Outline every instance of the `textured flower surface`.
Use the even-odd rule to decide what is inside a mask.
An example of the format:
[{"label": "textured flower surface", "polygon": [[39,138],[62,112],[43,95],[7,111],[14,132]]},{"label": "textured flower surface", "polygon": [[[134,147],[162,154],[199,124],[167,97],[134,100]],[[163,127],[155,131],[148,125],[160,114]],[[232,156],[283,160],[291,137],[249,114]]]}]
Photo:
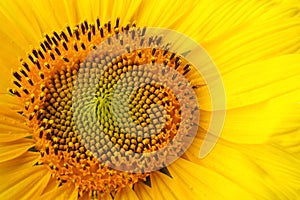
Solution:
[{"label": "textured flower surface", "polygon": [[[0,56],[0,96],[0,199],[211,199],[300,199],[300,65],[300,2],[295,0],[231,1],[220,0],[188,1],[53,1],[0,1],[0,32],[1,47]],[[213,70],[204,71],[206,61],[200,64],[197,56],[189,59],[188,54],[199,51],[187,42],[179,44],[178,34],[183,34],[204,48],[221,77],[215,75]],[[223,83],[226,97],[226,115],[224,125],[221,117],[216,125],[216,114],[224,116],[225,108],[216,106],[225,104],[222,94],[215,99],[217,79]],[[167,37],[148,37],[147,32],[151,26],[172,31]],[[160,154],[153,154],[153,159],[136,161],[129,158],[159,151],[170,144],[174,146]],[[180,146],[185,137],[193,138],[185,149]],[[204,154],[199,153],[209,142],[214,147]],[[162,41],[178,44],[174,49],[167,47]],[[166,155],[176,155],[175,159],[168,160]],[[190,87],[181,87],[185,80]],[[121,98],[114,101],[114,97],[122,94]],[[196,130],[196,134],[191,137],[190,133]],[[141,83],[136,90],[135,83]]]}]

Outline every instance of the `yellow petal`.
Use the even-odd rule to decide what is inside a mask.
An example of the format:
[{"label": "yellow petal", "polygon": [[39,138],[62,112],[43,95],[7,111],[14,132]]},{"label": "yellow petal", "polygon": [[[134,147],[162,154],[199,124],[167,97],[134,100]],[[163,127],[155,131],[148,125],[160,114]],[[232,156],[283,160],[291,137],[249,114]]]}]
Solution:
[{"label": "yellow petal", "polygon": [[193,199],[193,194],[189,192],[190,191],[180,185],[180,181],[177,177],[171,178],[168,176],[164,174],[159,172],[154,172],[156,173],[151,174],[152,196],[153,199],[168,199],[172,200],[189,199]]},{"label": "yellow petal", "polygon": [[296,157],[300,157],[300,138],[299,140],[300,132],[300,128],[297,129],[292,131],[288,131],[283,134],[277,134],[271,137],[269,141],[270,144],[274,144],[274,143],[281,147],[286,151],[296,156]]},{"label": "yellow petal", "polygon": [[[154,0],[155,1],[150,1],[146,3],[144,2],[141,3],[139,8],[138,11],[134,17],[137,21],[140,26],[149,26],[169,28],[174,27],[179,28],[178,24],[180,24],[182,28],[187,28],[185,23],[184,25],[184,23],[189,16],[185,16],[188,15],[190,11],[192,11],[197,2],[188,0],[186,1],[178,1],[174,2]],[[150,13],[152,14],[150,15],[146,15],[145,12]],[[170,11],[175,11],[176,13],[172,12]]]},{"label": "yellow petal", "polygon": [[221,74],[230,73],[231,71],[244,65],[274,57],[282,55],[295,53],[300,48],[300,24],[299,19],[295,18],[296,19],[286,19],[278,21],[273,21],[264,23],[257,25],[252,28],[244,27],[244,29],[238,30],[225,36],[223,35],[215,39],[203,44],[203,45],[219,68],[220,68]]},{"label": "yellow petal", "polygon": [[[0,143],[11,142],[12,142],[31,135],[31,130],[26,126],[25,122],[24,117],[17,113],[17,112],[18,111],[7,108],[7,105],[3,104],[0,104]],[[25,146],[28,145],[27,140]],[[5,144],[1,144],[2,147]]]},{"label": "yellow petal", "polygon": [[47,199],[64,200],[66,199],[71,200],[77,200],[78,191],[76,190],[74,185],[66,183],[59,187],[58,186],[54,188],[53,189],[53,190],[44,194],[39,198],[43,199]]},{"label": "yellow petal", "polygon": [[240,108],[228,110],[226,114],[226,118],[221,137],[233,142],[238,143],[254,144],[263,143],[273,139],[270,138],[277,136],[277,139],[274,138],[273,142],[276,140],[279,142],[285,140],[292,140],[294,145],[295,145],[300,143],[300,137],[291,137],[285,133],[291,133],[300,128],[300,103],[300,93],[296,91],[296,92],[277,97],[273,99],[256,104]]},{"label": "yellow petal", "polygon": [[299,5],[295,4],[278,2],[272,1],[229,1],[223,0],[217,1],[213,4],[208,0],[199,2],[194,9],[195,13],[194,15],[198,16],[198,21],[191,21],[191,27],[194,26],[198,28],[194,31],[198,41],[206,40],[206,41],[221,35],[224,41],[227,35],[228,36],[237,30],[241,31],[243,30],[238,30],[246,26],[250,28],[255,28],[259,25],[267,21],[273,21],[294,16],[296,15],[299,10]]},{"label": "yellow petal", "polygon": [[[20,103],[20,99],[17,97],[11,94],[6,90],[9,88],[4,88],[3,86],[3,94],[2,91],[1,91],[0,96],[1,98],[0,103],[0,107],[4,107],[4,108],[13,110],[14,111],[19,111],[24,108],[22,104]],[[6,78],[8,77],[6,73]],[[2,89],[2,86],[1,87]]]},{"label": "yellow petal", "polygon": [[48,193],[52,193],[57,189],[58,183],[57,179],[56,178],[51,176],[44,190],[41,195],[46,195]]},{"label": "yellow petal", "polygon": [[[300,179],[300,158],[295,156],[288,153],[283,149],[281,149],[273,145],[263,145],[265,146],[257,145],[250,145],[252,146],[245,145],[242,146],[238,146],[239,150],[247,156],[251,161],[257,163],[255,164],[264,170],[263,177],[266,185],[276,194],[278,198],[283,199],[297,199],[300,195],[299,191]],[[233,148],[237,148],[237,145],[232,145]]]},{"label": "yellow petal", "polygon": [[297,186],[300,180],[299,175],[299,160],[285,152],[268,144],[256,145],[245,145],[239,144],[239,145],[227,142],[220,139],[214,149],[203,159],[198,159],[199,146],[197,146],[202,144],[198,142],[193,143],[191,148],[186,152],[184,157],[189,160],[217,173],[240,186],[254,195],[254,197],[259,197],[269,199],[275,199],[279,197],[282,199],[292,199],[296,196]]},{"label": "yellow petal", "polygon": [[[41,167],[37,166],[29,168],[28,168],[9,174],[9,176],[2,176],[2,178],[0,179],[5,179],[5,183],[1,182],[1,183],[0,189],[1,187],[0,198],[3,199],[25,199],[23,200],[29,199],[27,200],[34,199],[38,199],[48,182],[50,175],[49,170],[42,166]],[[2,184],[5,184],[4,188],[7,188],[3,190],[3,186]]]},{"label": "yellow petal", "polygon": [[152,188],[148,186],[143,183],[142,183],[139,182],[134,185],[134,190],[136,193],[136,194],[140,200],[153,200],[154,198],[153,196],[154,192],[153,194],[153,190]]},{"label": "yellow petal", "polygon": [[34,141],[32,140],[23,138],[12,142],[0,142],[0,162],[3,162],[20,156],[24,153],[31,147],[34,145]]},{"label": "yellow petal", "polygon": [[254,199],[252,195],[233,180],[227,179],[214,171],[180,158],[174,163],[168,167],[178,186],[178,190],[185,190],[185,194],[191,194],[199,199]]},{"label": "yellow petal", "polygon": [[260,61],[238,68],[234,70],[229,73],[223,75],[223,79],[224,85],[226,91],[227,99],[227,109],[238,108],[249,105],[268,100],[281,95],[300,89],[300,74],[299,67],[300,59],[300,55],[286,55],[282,56],[273,58],[264,61]]},{"label": "yellow petal", "polygon": [[[119,2],[111,1],[82,1],[78,0],[78,5],[80,9],[78,9],[79,18],[81,18],[81,20],[86,19],[90,20],[91,22],[95,21],[96,18],[99,17],[101,21],[106,23],[106,22],[110,20],[113,22],[115,21],[117,17],[121,17],[120,18],[121,25],[129,22],[137,19],[132,18],[134,14],[138,9],[141,3],[141,1],[117,1]],[[72,5],[75,1],[69,1]]]},{"label": "yellow petal", "polygon": [[[174,200],[181,198],[180,197],[178,194],[178,188],[174,189],[169,186],[169,184],[173,180],[165,175],[155,173],[150,176],[151,177],[152,187],[154,199],[158,199],[159,197],[163,199],[167,199]],[[178,198],[176,197],[179,196]]]},{"label": "yellow petal", "polygon": [[135,192],[128,186],[124,188],[120,191],[119,191],[115,197],[116,200],[138,200],[138,198]]},{"label": "yellow petal", "polygon": [[[9,175],[15,172],[26,168],[30,168],[36,163],[39,156],[39,153],[33,152],[24,152],[26,153],[22,154],[22,157],[17,157],[8,161],[2,162],[0,164],[0,171],[1,177],[5,175],[11,176]],[[6,182],[6,180],[2,179],[0,180]]]}]

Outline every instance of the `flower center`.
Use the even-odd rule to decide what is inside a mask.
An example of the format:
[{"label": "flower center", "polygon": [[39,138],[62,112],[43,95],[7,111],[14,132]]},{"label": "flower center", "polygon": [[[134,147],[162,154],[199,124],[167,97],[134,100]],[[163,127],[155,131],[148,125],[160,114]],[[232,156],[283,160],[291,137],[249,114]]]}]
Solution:
[{"label": "flower center", "polygon": [[[148,165],[156,166],[169,154],[181,148],[179,141],[172,143],[172,148],[157,155],[153,161],[140,164],[141,160],[129,160],[137,154],[150,153],[165,148],[176,137],[185,137],[190,130],[197,128],[198,118],[193,115],[198,116],[197,100],[193,93],[181,87],[191,85],[192,91],[201,85],[191,84],[192,74],[197,73],[193,66],[182,57],[160,46],[160,38],[149,38],[145,42],[143,36],[145,29],[136,28],[135,24],[119,27],[118,19],[113,29],[110,21],[102,27],[98,19],[95,24],[82,23],[73,29],[67,27],[65,31],[46,36],[39,49],[34,49],[28,57],[30,61],[21,60],[22,67],[12,75],[17,79],[13,82],[18,88],[8,90],[13,94],[19,97],[24,104],[23,114],[27,119],[28,126],[32,127],[36,144],[36,150],[41,153],[40,163],[49,167],[52,173],[61,184],[68,181],[74,182],[78,188],[81,196],[85,191],[96,197],[104,193],[113,193],[128,185],[132,185],[140,180],[146,180],[149,174],[147,169]],[[126,33],[130,38],[142,37],[134,41],[140,44],[144,42],[156,44],[156,48],[132,49],[126,46],[126,38],[119,37],[120,33]],[[99,44],[105,40],[109,44],[116,38],[119,46],[108,54],[97,51]],[[185,103],[192,105],[185,108],[192,115],[184,118],[178,96],[185,96]],[[184,126],[184,133],[179,132],[179,128],[185,120],[196,126]],[[181,81],[174,81],[180,74],[187,79],[186,83]],[[171,84],[166,86],[161,79],[165,79]],[[140,169],[132,173],[129,169],[135,168]],[[178,89],[178,94],[174,93],[173,88]],[[110,45],[105,51],[109,52]],[[125,48],[127,52],[120,52]],[[174,82],[170,82],[166,75]]]}]

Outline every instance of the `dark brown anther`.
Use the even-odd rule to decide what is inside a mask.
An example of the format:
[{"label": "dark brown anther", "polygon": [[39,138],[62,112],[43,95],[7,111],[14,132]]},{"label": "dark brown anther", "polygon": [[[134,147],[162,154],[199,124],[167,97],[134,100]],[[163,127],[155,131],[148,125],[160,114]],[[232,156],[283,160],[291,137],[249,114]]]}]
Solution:
[{"label": "dark brown anther", "polygon": [[51,47],[47,41],[44,41],[44,43],[48,50],[51,50]]},{"label": "dark brown anther", "polygon": [[81,46],[83,50],[86,50],[86,48],[84,44],[85,43],[81,43]]},{"label": "dark brown anther", "polygon": [[44,86],[46,85],[42,84],[40,86],[40,90],[43,91],[44,91],[46,87]]},{"label": "dark brown anther", "polygon": [[40,46],[45,53],[47,52],[46,49],[45,45],[42,43],[40,43]]},{"label": "dark brown anther", "polygon": [[164,66],[167,66],[168,62],[168,60],[164,60],[163,62]]},{"label": "dark brown anther", "polygon": [[39,111],[37,117],[38,120],[41,120],[42,115],[43,117],[44,112],[43,111]]},{"label": "dark brown anther", "polygon": [[52,36],[51,38],[53,42],[57,47],[58,45],[59,44],[55,38],[55,37]]},{"label": "dark brown anther", "polygon": [[30,70],[29,66],[25,61],[21,60],[21,63],[24,68],[29,72],[30,72]]},{"label": "dark brown anther", "polygon": [[101,19],[97,18],[96,23],[98,30],[100,30],[100,20]]},{"label": "dark brown anther", "polygon": [[180,65],[181,63],[180,59],[179,61],[175,63],[175,71]]},{"label": "dark brown anther", "polygon": [[78,50],[78,48],[77,43],[74,43],[74,48],[77,52]]},{"label": "dark brown anther", "polygon": [[41,66],[38,60],[36,60],[35,64],[39,70],[41,70]]},{"label": "dark brown anther", "polygon": [[62,44],[65,50],[67,51],[68,49],[66,42],[63,42]]},{"label": "dark brown anther", "polygon": [[39,134],[39,138],[42,138],[43,136],[43,130],[40,130]]},{"label": "dark brown anther", "polygon": [[132,27],[136,28],[137,24],[136,26],[136,22],[135,20],[132,24]]},{"label": "dark brown anther", "polygon": [[48,69],[50,69],[50,67],[49,63],[44,63],[44,66]]},{"label": "dark brown anther", "polygon": [[87,21],[85,19],[84,23],[86,31],[87,30],[89,29],[89,25]]},{"label": "dark brown anther", "polygon": [[49,155],[49,146],[46,145],[45,150],[47,155],[48,153]]},{"label": "dark brown anther", "polygon": [[60,41],[61,39],[57,32],[54,31],[53,33],[57,40]]},{"label": "dark brown anther", "polygon": [[35,99],[34,95],[35,94],[32,94],[30,99],[33,104]]},{"label": "dark brown anther", "polygon": [[95,25],[93,24],[89,26],[91,27],[90,28],[93,35],[95,35]]},{"label": "dark brown anther", "polygon": [[17,73],[19,72],[13,72],[13,76],[18,80],[21,81],[21,76]]},{"label": "dark brown anther", "polygon": [[63,57],[63,59],[65,62],[69,62],[69,59],[65,57]]},{"label": "dark brown anther", "polygon": [[116,22],[115,28],[118,28],[119,27],[119,23],[120,19],[118,18],[117,17]]},{"label": "dark brown anther", "polygon": [[32,57],[33,56],[29,54],[28,57],[33,64],[35,64],[35,60],[34,62],[35,59]]},{"label": "dark brown anther", "polygon": [[44,73],[43,72],[39,72],[39,75],[41,79],[44,79]]},{"label": "dark brown anther", "polygon": [[72,37],[72,31],[69,25],[67,28],[67,29],[69,36]]},{"label": "dark brown anther", "polygon": [[37,50],[33,49],[32,52],[32,54],[36,57],[34,58],[38,58],[38,54]]},{"label": "dark brown anther", "polygon": [[11,95],[17,95],[15,96],[21,97],[20,93],[14,89],[9,89],[9,93],[13,94]]},{"label": "dark brown anther", "polygon": [[191,69],[189,67],[188,69],[184,71],[183,75],[186,75]]},{"label": "dark brown anther", "polygon": [[89,30],[88,35],[88,41],[91,42],[91,32]]},{"label": "dark brown anther", "polygon": [[42,50],[38,50],[38,52],[39,56],[43,59],[45,59],[45,58],[42,52],[40,51]]},{"label": "dark brown anther", "polygon": [[171,60],[175,57],[176,53],[172,53],[169,59]]},{"label": "dark brown anther", "polygon": [[163,56],[166,56],[167,52],[168,54],[169,49],[165,49],[163,53]]},{"label": "dark brown anther", "polygon": [[60,57],[61,53],[57,47],[55,47],[55,51]]},{"label": "dark brown anther", "polygon": [[100,34],[103,39],[104,36],[104,32],[102,26],[100,29]]},{"label": "dark brown anther", "polygon": [[127,24],[124,30],[125,30],[125,32],[127,35],[130,28],[130,24]]},{"label": "dark brown anther", "polygon": [[34,85],[32,80],[28,78],[27,77],[27,81],[32,87]]},{"label": "dark brown anther", "polygon": [[119,38],[121,39],[119,40],[121,45],[124,45],[123,40],[123,38]]},{"label": "dark brown anther", "polygon": [[186,64],[184,68],[183,69],[185,72],[190,66],[190,64]]},{"label": "dark brown anther", "polygon": [[32,120],[34,117],[35,113],[31,113],[29,116],[29,120]]},{"label": "dark brown anther", "polygon": [[85,26],[82,22],[81,26],[81,30],[83,35],[84,35],[86,30],[85,31]]},{"label": "dark brown anther", "polygon": [[153,48],[152,51],[152,55],[153,57],[156,51],[156,48]]},{"label": "dark brown anther", "polygon": [[58,148],[54,148],[54,151],[55,155],[58,155]]},{"label": "dark brown anther", "polygon": [[22,69],[20,69],[20,72],[26,77],[28,77],[28,74]]},{"label": "dark brown anther", "polygon": [[156,60],[157,59],[153,57],[151,60],[153,66],[155,64]]},{"label": "dark brown anther", "polygon": [[76,39],[79,40],[80,40],[79,33],[78,29],[75,29],[74,32],[76,36]]},{"label": "dark brown anther", "polygon": [[38,106],[35,106],[33,111],[34,111],[35,114],[38,110]]},{"label": "dark brown anther", "polygon": [[45,96],[43,92],[40,94],[40,95],[39,99],[42,100],[46,97]]},{"label": "dark brown anther", "polygon": [[19,82],[15,81],[12,82],[16,85],[16,86],[20,88],[21,86],[21,84]]},{"label": "dark brown anther", "polygon": [[28,110],[30,105],[30,102],[26,102],[25,105],[25,109]]},{"label": "dark brown anther", "polygon": [[53,60],[55,60],[55,57],[53,53],[51,52],[49,52],[50,56],[52,59]]},{"label": "dark brown anther", "polygon": [[111,22],[109,21],[107,25],[108,29],[108,32],[111,33]]},{"label": "dark brown anther", "polygon": [[53,44],[48,34],[46,34],[46,38],[47,42],[51,45]]},{"label": "dark brown anther", "polygon": [[141,51],[137,51],[139,52],[137,53],[139,58],[142,58],[142,54]]},{"label": "dark brown anther", "polygon": [[29,95],[29,91],[25,88],[22,89],[25,94]]},{"label": "dark brown anther", "polygon": [[64,38],[63,39],[67,42],[68,42],[68,38],[65,33],[65,32],[62,31],[60,35],[62,35],[60,36]]}]

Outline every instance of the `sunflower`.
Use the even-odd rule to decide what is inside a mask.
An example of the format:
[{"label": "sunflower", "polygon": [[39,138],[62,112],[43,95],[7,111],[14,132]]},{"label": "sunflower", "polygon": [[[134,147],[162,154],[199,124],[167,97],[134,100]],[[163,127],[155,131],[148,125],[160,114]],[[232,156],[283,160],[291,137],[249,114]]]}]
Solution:
[{"label": "sunflower", "polygon": [[[300,42],[300,2],[291,0],[235,1],[216,0],[212,4],[210,0],[198,1],[60,1],[0,1],[1,33],[0,75],[1,79],[0,130],[0,199],[296,199],[300,198],[300,151],[299,146],[300,84],[299,56]],[[168,33],[161,38],[160,34],[148,35],[149,27]],[[195,43],[204,48],[202,60],[194,52],[201,52]],[[179,146],[185,137],[189,138],[186,146]],[[151,154],[144,160],[129,159]],[[203,70],[208,63],[217,69]],[[110,99],[120,94],[125,95],[115,101]],[[169,49],[167,42],[178,46]],[[166,146],[171,146],[169,150],[159,151]],[[174,156],[167,160],[166,152]],[[152,82],[156,76],[161,82]],[[183,81],[187,87],[179,87]],[[226,117],[223,125],[226,101]],[[136,83],[142,83],[137,87],[132,87]],[[172,85],[165,88],[163,83]],[[164,75],[161,80],[158,74]]]}]

